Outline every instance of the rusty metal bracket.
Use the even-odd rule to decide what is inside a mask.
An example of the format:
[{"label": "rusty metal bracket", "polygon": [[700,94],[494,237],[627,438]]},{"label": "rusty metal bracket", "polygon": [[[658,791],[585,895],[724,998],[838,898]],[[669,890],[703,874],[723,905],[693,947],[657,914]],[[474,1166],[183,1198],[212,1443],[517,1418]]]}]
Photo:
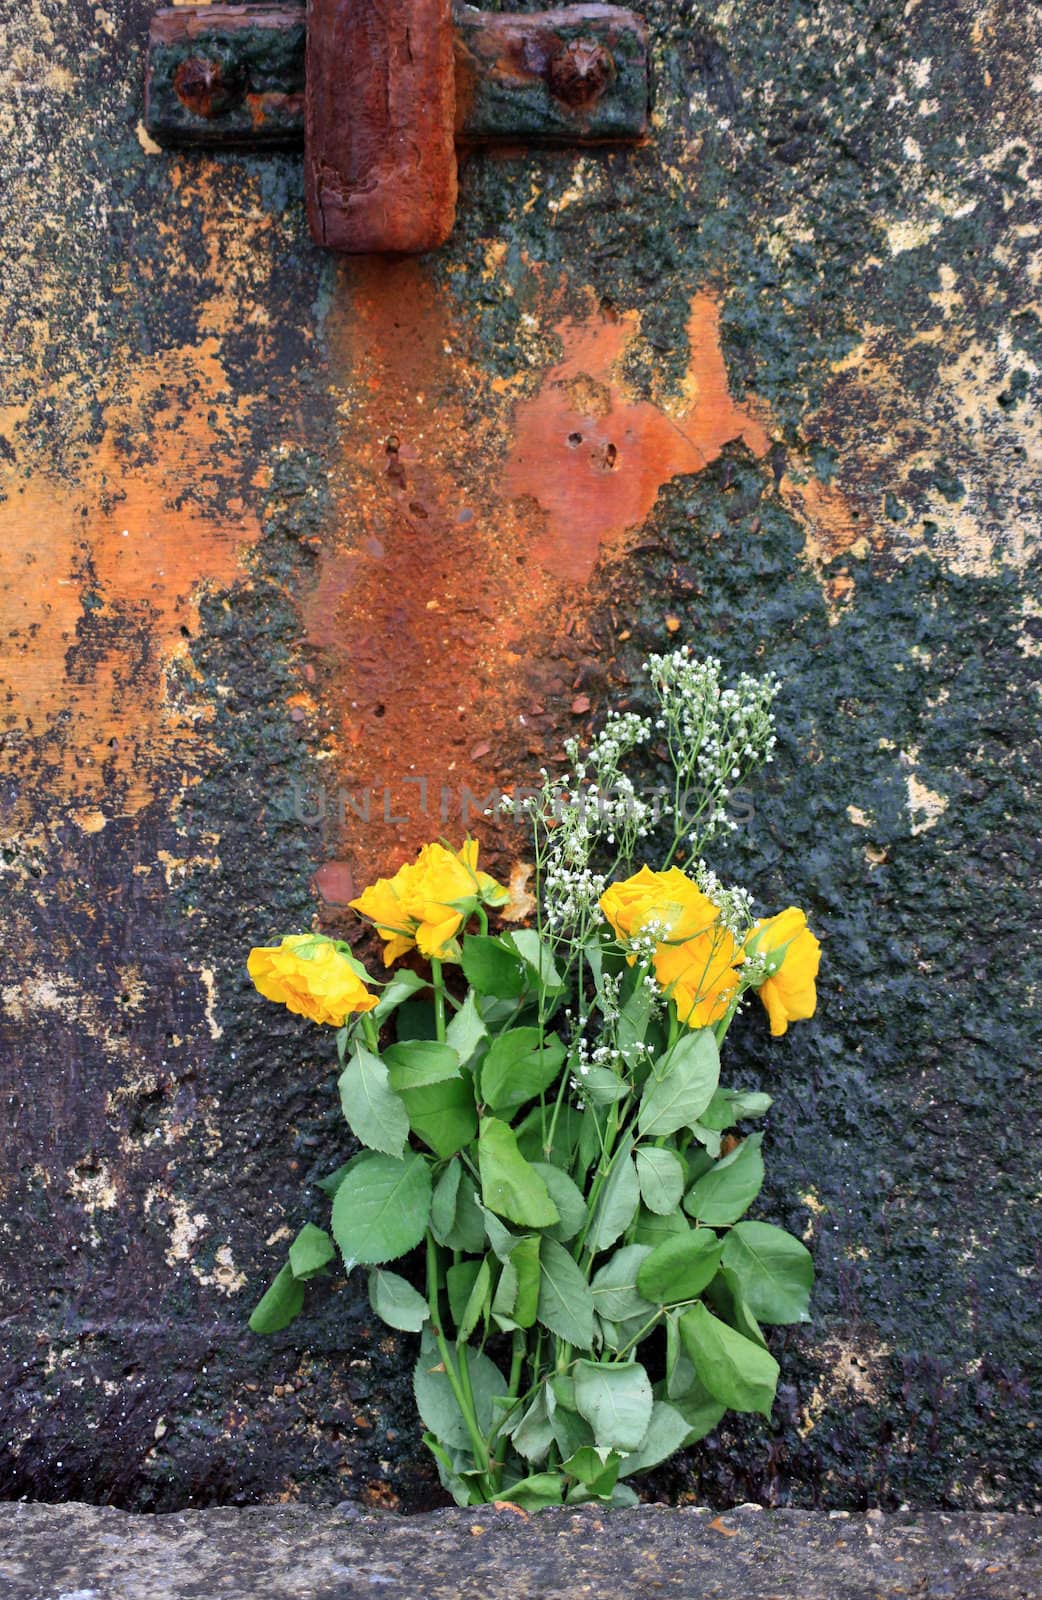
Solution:
[{"label": "rusty metal bracket", "polygon": [[425,251],[442,243],[452,229],[456,195],[456,147],[489,144],[591,144],[638,141],[646,132],[648,107],[647,45],[644,21],[626,8],[596,3],[525,14],[489,14],[445,0],[307,0],[307,5],[280,4],[164,8],[153,16],[149,36],[145,121],[149,134],[162,146],[256,147],[305,143],[305,183],[312,234],[318,243],[352,253]]}]

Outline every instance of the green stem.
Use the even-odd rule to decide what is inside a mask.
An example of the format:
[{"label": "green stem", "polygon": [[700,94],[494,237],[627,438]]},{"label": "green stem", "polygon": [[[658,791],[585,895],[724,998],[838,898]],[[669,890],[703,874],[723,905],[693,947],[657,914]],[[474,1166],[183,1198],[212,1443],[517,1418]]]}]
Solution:
[{"label": "green stem", "polygon": [[464,1347],[460,1368],[466,1378],[464,1383],[457,1372],[452,1353],[441,1327],[440,1302],[441,1280],[436,1241],[428,1230],[426,1238],[427,1256],[427,1295],[433,1333],[438,1347],[445,1373],[468,1430],[476,1469],[480,1476],[481,1488],[488,1497],[491,1493],[488,1447],[477,1423]]},{"label": "green stem", "polygon": [[[516,1408],[526,1346],[525,1332],[518,1328],[513,1332],[512,1357],[508,1385],[508,1404],[504,1410],[501,1420],[494,1429],[489,1441],[490,1451],[506,1422]],[[501,1452],[497,1450],[492,1464],[494,1486],[497,1490],[501,1488],[506,1455],[505,1449]]]},{"label": "green stem", "polygon": [[744,986],[740,985],[733,994],[727,1010],[724,1015],[716,1024],[714,1028],[714,1034],[718,1048],[722,1043],[737,1012],[739,1002],[745,991]]},{"label": "green stem", "polygon": [[613,1362],[622,1361],[632,1348],[641,1342],[656,1324],[663,1314],[664,1308],[658,1308],[654,1315],[628,1343],[612,1357]]},{"label": "green stem", "polygon": [[434,994],[436,1029],[436,1037],[439,1042],[444,1042],[446,1037],[445,988],[441,961],[436,958],[431,958],[431,965]]},{"label": "green stem", "polygon": [[379,1046],[379,1031],[371,1015],[364,1012],[361,1016],[362,1027],[368,1046],[374,1052],[378,1052]]}]

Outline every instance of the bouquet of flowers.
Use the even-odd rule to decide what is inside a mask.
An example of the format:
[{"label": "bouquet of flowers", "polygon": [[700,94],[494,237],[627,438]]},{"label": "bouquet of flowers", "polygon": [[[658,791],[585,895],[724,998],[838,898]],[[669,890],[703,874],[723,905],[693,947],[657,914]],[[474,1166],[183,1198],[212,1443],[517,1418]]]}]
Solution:
[{"label": "bouquet of flowers", "polygon": [[[373,1312],[393,1328],[420,1336],[413,1383],[418,1411],[443,1484],[461,1505],[506,1500],[527,1508],[587,1502],[633,1504],[629,1480],[707,1435],[728,1409],[770,1414],[779,1370],[761,1326],[806,1321],[814,1268],[804,1244],[772,1223],[746,1218],[764,1182],[762,1133],[749,1127],[768,1112],[771,1097],[721,1083],[721,1046],[744,999],[758,994],[774,1036],[815,1010],[819,943],[796,907],[756,920],[747,891],[723,885],[703,861],[704,845],[729,822],[728,801],[736,785],[772,754],[775,679],[746,676],[726,689],[718,662],[679,650],[646,662],[655,714],[613,713],[585,754],[568,742],[568,770],[512,804],[530,823],[536,872],[531,927],[490,928],[508,891],[478,866],[478,843],[434,844],[352,903],[381,936],[385,967],[410,959],[380,984],[341,941],[299,933],[249,953],[248,970],[262,995],[337,1031],[342,1112],[360,1150],[319,1184],[331,1203],[329,1230],[307,1221],[250,1320],[258,1334],[283,1329],[300,1310],[308,1281],[328,1271],[365,1269]],[[641,799],[624,766],[644,746],[669,762],[664,793]],[[634,866],[652,837],[667,841],[658,867]]]}]

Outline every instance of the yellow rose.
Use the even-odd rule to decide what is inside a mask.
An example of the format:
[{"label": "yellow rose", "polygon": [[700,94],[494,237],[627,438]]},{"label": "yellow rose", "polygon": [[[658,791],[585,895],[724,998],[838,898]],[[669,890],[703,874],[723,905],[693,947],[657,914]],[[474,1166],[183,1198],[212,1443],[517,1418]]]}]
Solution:
[{"label": "yellow rose", "polygon": [[677,945],[663,944],[657,948],[654,958],[654,974],[660,986],[670,994],[681,1022],[694,1029],[710,1026],[725,1015],[740,978],[733,965],[737,957],[737,949],[731,934],[720,926],[712,931]]},{"label": "yellow rose", "polygon": [[292,1013],[304,1016],[315,1022],[341,1027],[349,1014],[368,1012],[378,1004],[378,998],[367,991],[354,963],[327,938],[313,935],[290,935],[275,947],[255,947],[250,952],[246,966],[255,986],[264,997],[285,1005]]},{"label": "yellow rose", "polygon": [[805,912],[795,907],[790,907],[771,918],[758,920],[746,941],[743,952],[746,959],[764,959],[766,964],[766,975],[757,989],[768,1014],[772,1036],[779,1037],[786,1033],[789,1021],[811,1018],[816,1010],[816,979],[820,961],[820,942],[807,926]]},{"label": "yellow rose", "polygon": [[381,937],[385,940],[384,961],[386,967],[415,947],[415,925],[406,907],[405,900],[411,875],[415,872],[414,864],[406,864],[390,879],[381,879],[365,889],[361,896],[350,902],[351,906],[373,923]]},{"label": "yellow rose", "polygon": [[[633,877],[610,886],[598,902],[620,941],[626,944],[643,936],[654,943],[653,966],[656,980],[674,1001],[680,1021],[693,1028],[708,1026],[724,1016],[739,978],[734,966],[738,953],[733,937],[721,924],[717,906],[676,866],[658,873],[644,865]],[[627,958],[632,966],[637,956],[631,952]]]},{"label": "yellow rose", "polygon": [[493,905],[505,904],[509,891],[488,874],[477,870],[478,842],[467,839],[458,854],[435,842],[422,847],[415,863],[406,864],[390,879],[380,879],[350,905],[373,922],[385,942],[384,959],[386,966],[415,946],[425,957],[443,960],[459,960],[459,947],[455,938],[478,904]]},{"label": "yellow rose", "polygon": [[644,933],[657,940],[677,942],[702,934],[713,927],[719,917],[717,909],[704,893],[678,868],[672,867],[663,872],[656,872],[644,865],[636,874],[625,880],[611,885],[600,898],[599,905],[621,942],[627,942]]}]

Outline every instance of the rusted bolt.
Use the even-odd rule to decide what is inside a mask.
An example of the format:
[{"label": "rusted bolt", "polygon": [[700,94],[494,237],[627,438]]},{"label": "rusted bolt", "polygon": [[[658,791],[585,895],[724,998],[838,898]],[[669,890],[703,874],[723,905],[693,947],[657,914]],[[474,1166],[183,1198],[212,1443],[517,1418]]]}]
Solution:
[{"label": "rusted bolt", "polygon": [[239,85],[229,81],[220,62],[193,56],[182,62],[175,72],[173,82],[176,95],[187,110],[206,119],[212,119],[225,110],[237,96]]},{"label": "rusted bolt", "polygon": [[615,75],[615,65],[611,53],[601,44],[586,40],[573,40],[552,58],[549,68],[548,80],[552,94],[567,106],[575,108],[587,106],[600,97]]}]

